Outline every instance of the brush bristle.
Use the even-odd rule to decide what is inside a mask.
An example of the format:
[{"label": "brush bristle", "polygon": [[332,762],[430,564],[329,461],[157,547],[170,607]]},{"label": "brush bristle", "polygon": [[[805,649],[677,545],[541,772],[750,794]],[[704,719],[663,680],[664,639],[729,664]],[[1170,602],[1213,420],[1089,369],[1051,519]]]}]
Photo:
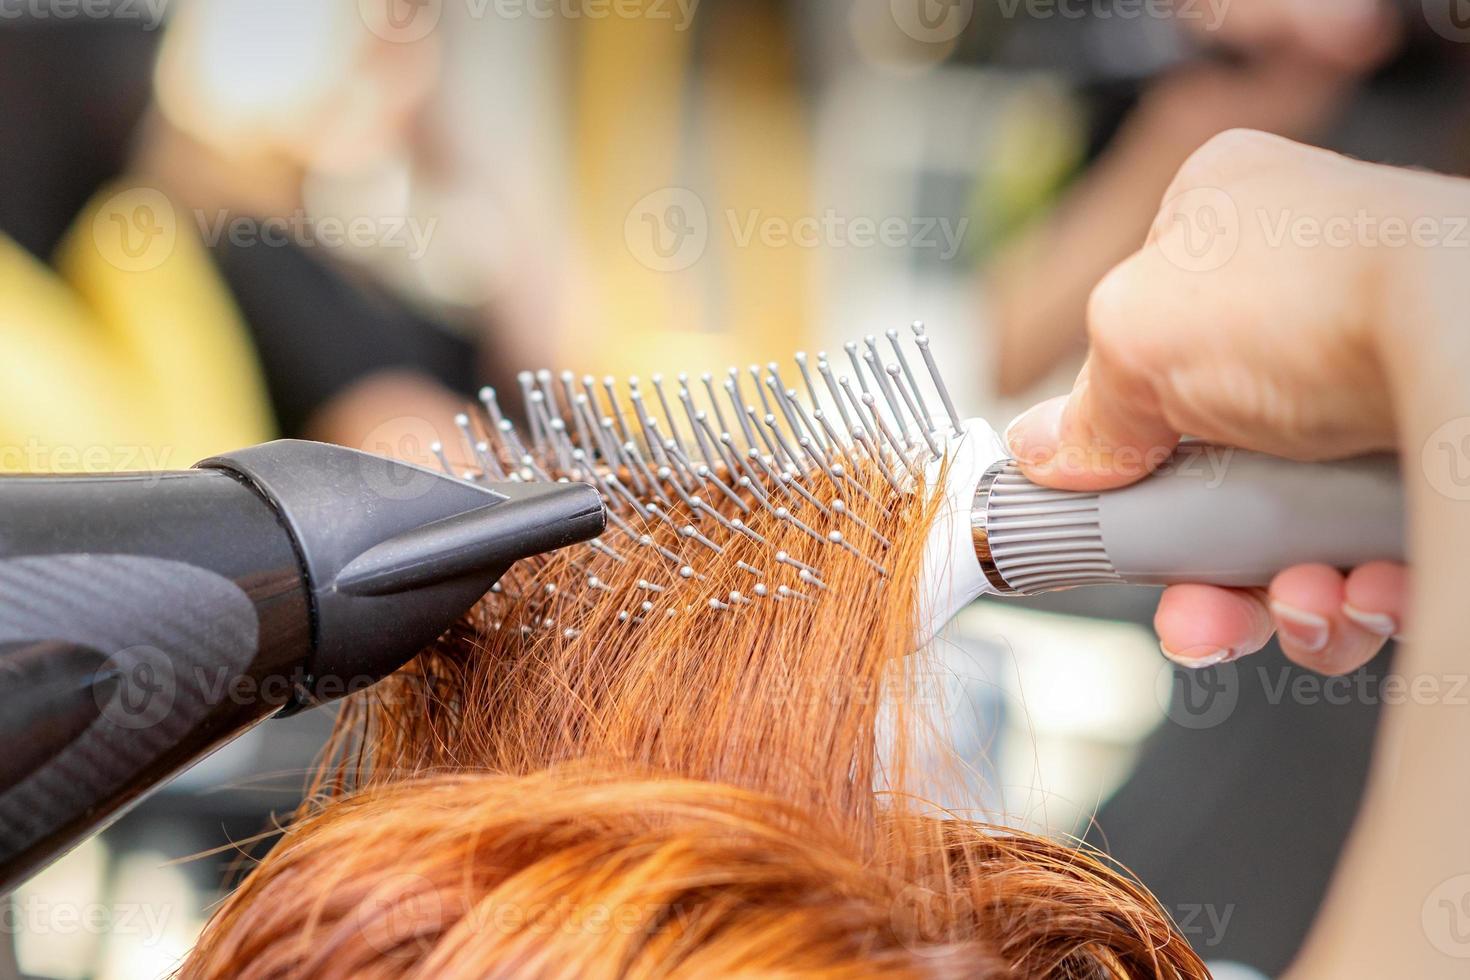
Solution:
[{"label": "brush bristle", "polygon": [[[942,456],[948,434],[962,429],[921,324],[915,323],[913,342],[924,364],[916,372],[897,331],[888,331],[889,361],[874,336],[844,346],[852,374],[839,373],[824,354],[818,354],[815,375],[805,353],[794,356],[802,390],[786,382],[777,363],[727,371],[724,377],[679,375],[672,398],[659,375],[647,386],[635,376],[620,387],[614,379],[545,370],[518,375],[527,424],[521,429],[506,419],[496,390],[482,389],[480,410],[457,418],[467,470],[455,466],[440,446],[434,450],[448,473],[477,482],[583,481],[597,486],[609,510],[609,532],[567,556],[585,575],[584,595],[531,604],[516,627],[528,633],[559,627],[550,607],[570,602],[616,604],[618,623],[630,625],[682,614],[735,614],[757,602],[816,602],[830,585],[824,568],[831,562],[858,562],[880,583],[889,574],[884,557],[894,543],[877,529],[890,518],[898,500],[924,482],[926,468]],[[694,593],[689,585],[710,582],[715,563],[731,564],[745,575],[743,588]],[[635,549],[645,549],[654,562],[628,562]],[[644,573],[630,580],[620,566],[636,566]]]}]

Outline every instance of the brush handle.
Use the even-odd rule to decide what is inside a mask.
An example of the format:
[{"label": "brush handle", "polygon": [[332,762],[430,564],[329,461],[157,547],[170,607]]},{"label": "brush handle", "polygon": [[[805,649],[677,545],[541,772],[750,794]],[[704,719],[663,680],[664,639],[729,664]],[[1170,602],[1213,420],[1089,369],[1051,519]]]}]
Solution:
[{"label": "brush handle", "polygon": [[1321,563],[1345,569],[1373,560],[1405,560],[1403,488],[1396,458],[1383,455],[1326,463],[1298,463],[1260,454],[1199,443],[1183,445],[1159,471],[1130,487],[1096,493],[1072,493],[1039,487],[1022,476],[1016,463],[1008,459],[990,468],[977,491],[972,530],[976,551],[989,584],[1003,594],[1033,594],[1093,584],[1121,583],[1151,585],[1193,582],[1226,586],[1266,586],[1279,571],[1301,563]]}]

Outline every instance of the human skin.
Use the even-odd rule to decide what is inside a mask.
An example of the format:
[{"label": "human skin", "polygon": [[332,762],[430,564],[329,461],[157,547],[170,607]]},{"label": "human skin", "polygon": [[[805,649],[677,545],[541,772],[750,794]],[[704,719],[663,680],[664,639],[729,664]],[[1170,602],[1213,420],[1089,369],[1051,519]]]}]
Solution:
[{"label": "human skin", "polygon": [[[1302,977],[1448,976],[1463,968],[1431,934],[1428,904],[1448,880],[1470,872],[1470,846],[1462,827],[1470,805],[1470,780],[1457,778],[1470,737],[1470,715],[1447,695],[1466,668],[1463,643],[1470,626],[1463,588],[1470,538],[1470,493],[1459,492],[1470,430],[1470,336],[1464,324],[1470,281],[1465,275],[1470,182],[1367,164],[1258,133],[1235,131],[1214,138],[1186,162],[1170,188],[1146,245],[1099,283],[1088,304],[1089,359],[1070,395],[1043,403],[1017,419],[1007,433],[1011,447],[1037,482],[1076,490],[1117,487],[1144,476],[1148,460],[1156,460],[1184,434],[1302,460],[1340,458],[1377,450],[1399,450],[1406,484],[1413,579],[1402,566],[1374,562],[1347,573],[1315,564],[1285,570],[1264,591],[1181,585],[1165,591],[1155,621],[1165,652],[1185,665],[1202,666],[1255,653],[1277,629],[1286,655],[1305,667],[1334,675],[1356,670],[1407,623],[1413,641],[1400,652],[1394,673],[1437,691],[1387,704],[1369,795],[1325,910],[1297,969]],[[1328,242],[1317,229],[1341,231]]]},{"label": "human skin", "polygon": [[1305,140],[1322,129],[1352,95],[1362,78],[1396,52],[1403,34],[1402,13],[1382,0],[1202,0],[1180,7],[1176,23],[1203,47],[1232,53],[1232,59],[1203,58],[1152,80],[1108,147],[1045,217],[1005,247],[986,273],[986,294],[995,330],[995,381],[1001,395],[1020,395],[1081,348],[1088,292],[1109,268],[1132,252],[1145,232],[1161,193],[1183,161],[1213,134],[1245,126]]}]

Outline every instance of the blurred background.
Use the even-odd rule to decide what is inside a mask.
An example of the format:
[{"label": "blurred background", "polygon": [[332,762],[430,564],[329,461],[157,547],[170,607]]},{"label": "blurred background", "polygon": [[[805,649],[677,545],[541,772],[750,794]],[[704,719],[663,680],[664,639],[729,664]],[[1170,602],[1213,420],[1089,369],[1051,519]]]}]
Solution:
[{"label": "blurred background", "polygon": [[[1470,9],[1448,0],[0,0],[0,472],[182,468],[207,455],[285,434],[414,457],[455,435],[450,419],[482,383],[516,392],[516,371],[543,366],[609,374],[695,373],[781,358],[925,320],[964,410],[1002,423],[1031,400],[1065,390],[1083,355],[1085,298],[1101,274],[1140,245],[1177,165],[1215,132],[1248,125],[1381,161],[1465,174],[1470,166]],[[1164,665],[1148,625],[1153,595],[1106,589],[973,609],[939,645],[946,705],[960,747],[982,772],[981,798],[997,820],[1089,839],[1139,874],[1222,977],[1270,975],[1285,967],[1309,925],[1357,806],[1390,650],[1345,689],[1305,686],[1278,652],[1186,677]],[[160,977],[176,964],[222,889],[292,807],[331,721],[326,710],[265,724],[200,765],[14,895],[0,925],[0,977]]]}]

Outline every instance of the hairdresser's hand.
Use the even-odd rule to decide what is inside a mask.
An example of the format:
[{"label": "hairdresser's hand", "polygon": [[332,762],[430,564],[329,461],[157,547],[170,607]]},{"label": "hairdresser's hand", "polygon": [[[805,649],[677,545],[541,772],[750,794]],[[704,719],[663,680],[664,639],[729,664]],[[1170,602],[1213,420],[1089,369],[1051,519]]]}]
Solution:
[{"label": "hairdresser's hand", "polygon": [[1402,18],[1392,0],[1355,0],[1351,2],[1324,3],[1299,0],[1231,0],[1227,3],[1179,4],[1178,21],[1204,42],[1219,44],[1255,57],[1289,57],[1352,73],[1364,72],[1382,62],[1396,47],[1402,35]]},{"label": "hairdresser's hand", "polygon": [[[1018,419],[1007,433],[1011,448],[1037,482],[1077,490],[1119,487],[1145,476],[1185,434],[1299,460],[1343,457],[1396,447],[1395,408],[1403,393],[1393,361],[1402,346],[1427,343],[1428,324],[1413,296],[1448,254],[1433,242],[1455,235],[1455,215],[1470,214],[1465,182],[1369,165],[1258,133],[1235,131],[1218,136],[1195,154],[1178,173],[1144,248],[1105,278],[1090,298],[1090,357],[1070,396],[1043,403]],[[1182,585],[1167,590],[1155,620],[1166,654],[1197,667],[1256,652],[1279,630],[1286,655],[1304,666],[1333,674],[1357,669],[1403,626],[1408,572],[1401,566],[1375,562],[1344,575],[1323,565],[1284,570],[1266,591]],[[1408,235],[1422,221],[1418,241]]]}]

